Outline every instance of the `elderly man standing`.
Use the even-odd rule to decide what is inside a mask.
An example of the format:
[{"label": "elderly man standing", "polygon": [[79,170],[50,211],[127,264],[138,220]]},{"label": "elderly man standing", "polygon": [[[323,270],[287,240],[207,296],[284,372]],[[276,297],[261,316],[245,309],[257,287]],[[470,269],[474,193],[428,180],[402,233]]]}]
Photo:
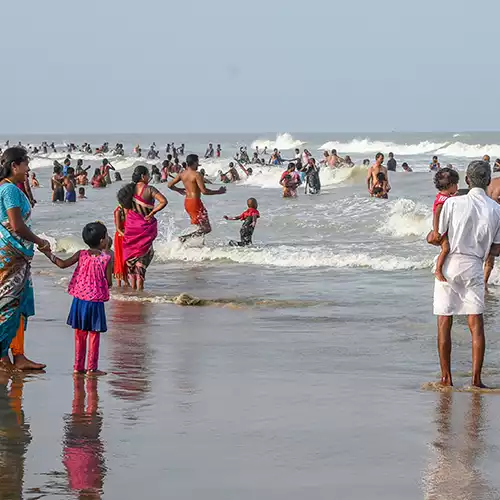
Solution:
[{"label": "elderly man standing", "polygon": [[451,333],[454,315],[467,315],[469,328],[472,336],[472,386],[483,387],[481,376],[485,347],[484,324],[483,320],[485,289],[483,269],[484,260],[490,255],[500,256],[500,206],[485,193],[491,181],[491,167],[486,161],[472,161],[468,167],[465,180],[471,189],[467,195],[450,198],[445,202],[440,217],[439,234],[447,234],[450,247],[450,252],[444,264],[443,272],[447,282],[435,281],[434,298],[434,314],[438,316],[438,346],[441,369],[441,384],[452,387],[451,362]]}]

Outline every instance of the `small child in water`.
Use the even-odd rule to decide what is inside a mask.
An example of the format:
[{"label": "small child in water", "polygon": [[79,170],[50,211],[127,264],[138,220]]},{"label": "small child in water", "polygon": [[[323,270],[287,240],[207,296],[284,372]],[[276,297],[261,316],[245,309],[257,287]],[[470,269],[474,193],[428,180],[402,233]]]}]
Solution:
[{"label": "small child in water", "polygon": [[40,187],[40,185],[35,172],[32,173],[31,182],[31,186],[32,188],[36,188]]},{"label": "small child in water", "polygon": [[87,199],[84,187],[80,187],[78,191],[78,199],[83,200],[83,199]]},{"label": "small child in water", "polygon": [[373,195],[377,198],[388,199],[388,182],[386,177],[383,172],[379,172],[376,177],[377,177],[377,181],[373,187]]},{"label": "small child in water", "polygon": [[258,209],[257,211],[258,205],[256,198],[249,198],[247,201],[247,210],[240,215],[235,217],[224,216],[224,220],[242,220],[243,224],[240,231],[240,236],[241,240],[239,242],[232,240],[228,243],[232,246],[247,246],[252,244],[252,238],[254,230],[256,226],[257,220],[260,216]]},{"label": "small child in water", "polygon": [[[62,269],[78,264],[68,287],[68,293],[74,297],[67,322],[75,331],[75,359],[74,374],[102,375],[106,374],[98,370],[100,334],[107,331],[106,317],[104,303],[109,300],[109,289],[112,285],[113,255],[110,250],[111,242],[105,225],[100,222],[94,222],[86,225],[82,232],[82,237],[89,250],[78,251],[71,257],[65,260],[59,258],[49,251],[44,253],[55,265]],[[87,343],[89,337],[88,358],[86,368]]]},{"label": "small child in water", "polygon": [[454,169],[446,168],[442,168],[435,173],[434,183],[439,192],[436,197],[433,207],[433,230],[427,235],[427,243],[441,244],[441,250],[436,263],[435,277],[440,281],[445,282],[446,280],[443,274],[443,266],[446,258],[450,250],[449,242],[446,234],[440,236],[439,227],[440,216],[443,206],[447,199],[455,195],[458,191],[459,177],[458,173]]}]

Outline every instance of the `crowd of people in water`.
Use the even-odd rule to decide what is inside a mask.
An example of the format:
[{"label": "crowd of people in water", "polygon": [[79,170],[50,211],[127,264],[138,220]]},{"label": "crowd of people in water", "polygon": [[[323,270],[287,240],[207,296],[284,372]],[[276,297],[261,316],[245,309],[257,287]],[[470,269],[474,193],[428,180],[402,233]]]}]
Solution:
[{"label": "crowd of people in water", "polygon": [[[66,322],[75,330],[75,374],[102,375],[98,367],[100,334],[107,331],[104,303],[109,300],[109,289],[113,283],[139,291],[144,289],[147,270],[154,257],[153,245],[158,233],[157,216],[169,203],[159,188],[162,183],[184,197],[184,207],[193,229],[179,237],[180,243],[203,238],[211,231],[211,223],[201,195],[224,195],[227,187],[209,188],[212,183],[201,168],[198,154],[188,154],[183,160],[186,146],[167,145],[165,160],[159,165],[154,164],[150,170],[146,165],[135,166],[130,183],[121,186],[117,194],[117,204],[114,214],[114,236],[102,222],[92,222],[83,227],[82,238],[88,248],[63,259],[54,254],[49,243],[31,231],[31,212],[36,203],[33,192],[39,185],[36,173],[29,170],[29,154],[34,155],[52,146],[43,142],[40,147],[6,146],[0,161],[0,338],[0,368],[6,370],[43,369],[45,365],[31,361],[24,355],[24,333],[29,317],[34,314],[34,300],[30,269],[35,247],[55,265],[62,269],[76,266],[68,291],[74,299]],[[121,175],[106,157],[89,180],[90,165],[85,167],[83,159],[72,160],[72,152],[92,150],[89,144],[78,146],[70,144],[62,164],[55,160],[51,179],[52,201],[72,203],[86,198],[86,186],[101,189],[112,184],[112,170],[116,181],[122,181]],[[349,156],[340,157],[335,149],[324,153],[321,161],[317,163],[310,151],[296,149],[292,158],[284,159],[276,148],[269,155],[268,165],[286,165],[279,180],[285,198],[296,197],[299,185],[305,185],[305,193],[316,194],[321,191],[320,168],[352,168],[354,164]],[[435,271],[437,282],[447,282],[445,265],[451,250],[449,235],[439,230],[443,210],[448,201],[458,194],[458,173],[451,165],[441,168],[438,157],[433,157],[428,169],[435,173],[434,182],[438,192],[433,209],[433,227],[427,238],[428,243],[441,247]],[[397,171],[397,161],[391,152],[386,166],[383,153],[377,153],[373,165],[366,159],[368,194],[378,198],[387,198],[390,191],[389,172]],[[218,178],[223,184],[237,181],[253,174],[251,164],[262,163],[260,156],[268,153],[257,150],[250,159],[245,147],[241,147],[226,173],[219,171]],[[240,239],[228,242],[232,246],[245,247],[252,244],[253,234],[260,216],[257,199],[249,198],[242,214],[223,218],[241,221]],[[495,201],[500,202],[500,179],[493,179],[488,192]],[[204,158],[220,157],[221,148],[209,144]],[[494,261],[494,255],[490,255],[486,261],[484,281],[488,281]],[[153,143],[147,159],[158,160],[160,154]],[[104,156],[110,152],[109,145],[105,143],[95,150]],[[486,154],[481,164],[490,166],[489,158]],[[403,162],[403,171],[412,172],[411,168]],[[118,143],[114,151],[124,149]]]}]

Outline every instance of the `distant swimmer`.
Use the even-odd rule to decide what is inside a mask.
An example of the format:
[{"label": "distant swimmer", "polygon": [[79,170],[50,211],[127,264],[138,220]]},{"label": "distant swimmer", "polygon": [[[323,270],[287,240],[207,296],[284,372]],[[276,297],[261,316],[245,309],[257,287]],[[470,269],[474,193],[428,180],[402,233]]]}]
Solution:
[{"label": "distant swimmer", "polygon": [[495,172],[500,172],[500,159],[498,158],[497,158],[494,165],[493,170]]},{"label": "distant swimmer", "polygon": [[62,169],[59,164],[54,166],[53,175],[51,179],[52,198],[52,202],[64,202],[64,189],[63,185],[64,181],[64,177],[62,174]]},{"label": "distant swimmer", "polygon": [[80,187],[78,190],[78,199],[81,200],[87,199],[84,187]]},{"label": "distant swimmer", "polygon": [[213,144],[211,143],[209,143],[205,153],[205,159],[209,159],[214,157],[214,151]]},{"label": "distant swimmer", "polygon": [[437,156],[433,156],[432,162],[429,165],[429,170],[432,171],[436,171],[440,169],[440,164]]},{"label": "distant swimmer", "polygon": [[161,173],[159,169],[156,165],[153,165],[151,169],[151,173],[152,179],[154,184],[157,184],[161,182]]},{"label": "distant swimmer", "polygon": [[319,169],[317,166],[314,158],[310,158],[308,163],[303,169],[304,173],[305,189],[305,194],[318,194],[321,189],[321,184],[319,174]]},{"label": "distant swimmer", "polygon": [[74,173],[75,175],[74,167],[69,167],[66,175],[64,181],[64,186],[66,190],[66,194],[65,199],[66,202],[72,203],[76,202],[76,196],[75,185],[76,183]]},{"label": "distant swimmer", "polygon": [[230,161],[229,165],[229,169],[227,173],[230,179],[230,182],[235,182],[240,180],[240,176],[238,172],[235,167],[234,163]]},{"label": "distant swimmer", "polygon": [[281,155],[281,154],[276,147],[272,153],[269,160],[269,164],[274,165],[281,165],[283,162]]},{"label": "distant swimmer", "polygon": [[[226,193],[226,188],[223,186],[216,190],[211,190],[206,187],[204,180],[198,171],[199,163],[199,157],[195,154],[191,154],[186,157],[187,168],[176,176],[173,180],[168,183],[168,187],[182,195],[185,195],[185,209],[191,220],[191,224],[198,226],[198,229],[189,235],[180,237],[180,241],[184,242],[189,238],[200,236],[204,236],[212,231],[207,211],[202,202],[201,195],[217,195]],[[185,188],[178,188],[177,184],[182,182]]]},{"label": "distant swimmer", "polygon": [[179,155],[184,156],[185,152],[185,145],[183,142],[180,147],[179,147],[177,151]]},{"label": "distant swimmer", "polygon": [[35,172],[32,173],[31,182],[31,186],[32,188],[36,188],[40,187],[40,185]]},{"label": "distant swimmer", "polygon": [[486,155],[483,156],[483,161],[487,162],[488,163],[492,162],[491,161],[491,160],[490,156],[486,154]]},{"label": "distant swimmer", "polygon": [[363,166],[366,167],[370,167],[370,160],[368,159],[364,159],[363,162]]},{"label": "distant swimmer", "polygon": [[331,168],[335,168],[340,167],[344,160],[344,159],[339,156],[336,149],[332,149],[329,159],[329,165]]},{"label": "distant swimmer", "polygon": [[101,172],[105,181],[106,185],[110,185],[112,183],[111,179],[110,170],[115,170],[115,169],[107,159],[103,159],[101,168]]},{"label": "distant swimmer", "polygon": [[387,164],[387,170],[390,171],[396,171],[397,167],[397,163],[392,152],[389,153],[389,158]]},{"label": "distant swimmer", "polygon": [[239,220],[244,221],[240,230],[240,241],[232,240],[228,243],[232,246],[247,246],[252,244],[252,237],[260,214],[258,210],[258,204],[256,198],[249,198],[247,201],[247,210],[240,215],[235,217],[224,216],[224,220]]},{"label": "distant swimmer", "polygon": [[409,166],[407,162],[404,162],[402,165],[402,167],[403,171],[408,172],[413,172],[412,168]]},{"label": "distant swimmer", "polygon": [[433,230],[427,235],[427,242],[431,244],[440,244],[441,250],[436,263],[435,275],[437,280],[442,281],[447,281],[443,274],[443,268],[446,258],[449,253],[450,249],[448,238],[446,234],[442,235],[439,232],[439,228],[440,216],[445,202],[451,197],[457,195],[459,180],[459,175],[454,169],[444,168],[436,172],[434,179],[434,183],[438,191],[433,207]]},{"label": "distant swimmer", "polygon": [[102,188],[106,187],[106,182],[104,177],[102,174],[101,169],[97,168],[96,167],[94,174],[94,175],[91,180],[91,184],[93,188]]},{"label": "distant swimmer", "polygon": [[349,155],[346,155],[344,159],[344,165],[351,168],[354,167],[354,163]]},{"label": "distant swimmer", "polygon": [[159,155],[157,151],[156,150],[154,145],[151,145],[151,146],[147,154],[147,159],[152,160],[159,158]]},{"label": "distant swimmer", "polygon": [[200,169],[200,174],[203,178],[204,182],[207,184],[213,184],[212,181],[211,181],[206,177],[206,173],[204,169]]},{"label": "distant swimmer", "polygon": [[216,158],[220,158],[221,156],[221,145],[219,144],[217,144],[216,151]]},{"label": "distant swimmer", "polygon": [[330,155],[328,151],[326,149],[323,153],[323,158],[320,162],[320,164],[325,165],[329,165],[329,157]]},{"label": "distant swimmer", "polygon": [[[383,172],[387,180],[388,180],[388,172],[387,168],[383,165],[384,157],[383,153],[377,153],[375,161],[375,164],[368,169],[367,178],[367,183],[368,191],[372,197],[374,195],[373,190],[374,185],[377,184],[378,180],[377,175]],[[388,181],[388,183],[387,186],[387,193],[392,189]]]}]

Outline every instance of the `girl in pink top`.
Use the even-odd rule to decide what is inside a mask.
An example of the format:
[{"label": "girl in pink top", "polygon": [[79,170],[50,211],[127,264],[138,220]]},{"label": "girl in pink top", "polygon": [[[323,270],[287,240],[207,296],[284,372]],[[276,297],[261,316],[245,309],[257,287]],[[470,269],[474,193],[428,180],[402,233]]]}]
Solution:
[{"label": "girl in pink top", "polygon": [[[104,304],[109,300],[109,289],[112,285],[113,255],[109,250],[111,243],[106,227],[100,222],[86,224],[83,230],[82,235],[84,242],[89,246],[89,250],[77,251],[70,259],[62,260],[50,252],[45,253],[53,263],[63,270],[78,263],[68,288],[68,293],[74,297],[68,318],[67,323],[75,329],[75,358],[74,373],[79,374],[83,373],[101,375],[106,374],[98,370],[100,333],[106,332],[107,328]],[[87,345],[87,338],[89,338],[88,355],[88,362],[85,370],[85,364]]]}]

